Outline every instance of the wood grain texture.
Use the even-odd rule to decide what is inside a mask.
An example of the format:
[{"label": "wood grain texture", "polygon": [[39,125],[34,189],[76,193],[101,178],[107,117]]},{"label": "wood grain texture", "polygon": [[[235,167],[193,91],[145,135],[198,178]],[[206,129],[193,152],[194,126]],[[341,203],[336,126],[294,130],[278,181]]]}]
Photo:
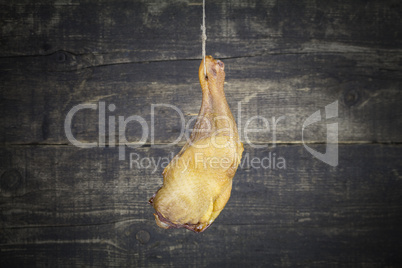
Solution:
[{"label": "wood grain texture", "polygon": [[[299,145],[279,146],[269,150],[245,148],[245,154],[249,154],[249,162],[244,161],[235,177],[231,199],[219,218],[205,233],[199,235],[183,230],[163,230],[156,226],[152,215],[153,209],[146,201],[161,184],[160,169],[137,167],[130,169],[129,161],[118,161],[116,150],[105,148],[92,151],[64,146],[29,146],[7,147],[4,154],[12,154],[10,163],[1,167],[2,174],[13,169],[21,176],[20,182],[1,190],[2,232],[0,236],[2,257],[12,264],[29,264],[34,260],[38,266],[68,266],[72,265],[115,266],[221,266],[228,267],[241,265],[272,266],[345,266],[366,263],[370,266],[385,266],[399,262],[401,206],[402,199],[398,189],[402,187],[401,147],[390,145],[345,145],[340,147],[340,163],[338,168],[332,168],[314,158]],[[271,152],[271,160],[283,158],[287,169],[251,166],[252,158],[267,158]],[[146,157],[167,157],[181,148],[177,147],[166,149],[138,149],[131,151]],[[374,156],[382,161],[371,162]],[[79,163],[73,168],[72,163]]]},{"label": "wood grain texture", "polygon": [[[70,51],[77,55],[94,54],[104,61],[100,64],[109,64],[117,61],[144,61],[201,58],[201,40],[200,29],[202,9],[201,2],[185,1],[130,1],[120,0],[115,2],[101,1],[59,1],[55,3],[26,1],[15,4],[11,2],[2,4],[2,33],[8,38],[2,42],[1,56],[45,55],[59,50]],[[375,1],[343,1],[327,3],[312,1],[279,1],[269,0],[244,3],[240,1],[217,1],[208,3],[206,7],[207,19],[207,49],[224,58],[274,52],[300,52],[312,46],[330,42],[333,46],[326,49],[337,50],[341,53],[347,52],[336,44],[350,45],[358,50],[365,48],[401,49],[401,5],[397,0]]]},{"label": "wood grain texture", "polygon": [[[200,57],[199,23],[196,19],[201,7],[188,2],[174,2],[167,4],[145,1],[118,1],[113,3],[31,4],[5,6],[2,33],[6,38],[1,45],[0,70],[2,74],[1,124],[2,143],[36,143],[67,144],[62,123],[68,111],[77,104],[104,101],[117,107],[115,114],[121,116],[140,115],[150,122],[150,104],[163,102],[177,105],[184,114],[193,115],[198,112],[201,93],[196,76]],[[227,76],[226,92],[232,109],[236,113],[240,100],[244,110],[240,118],[245,126],[246,120],[254,116],[261,116],[272,122],[272,118],[285,117],[278,124],[276,139],[285,143],[301,141],[301,126],[305,119],[315,111],[336,100],[340,101],[339,122],[341,130],[340,140],[344,142],[401,142],[401,106],[393,100],[400,99],[402,23],[398,15],[402,8],[395,1],[359,3],[341,2],[323,6],[312,1],[301,4],[294,1],[265,1],[247,4],[222,2],[208,4],[208,52],[225,61]],[[94,112],[76,119],[74,124],[75,130],[84,141],[97,136],[96,124],[98,115]],[[172,118],[161,126],[167,131],[160,131],[154,141],[158,143],[167,143],[175,140],[182,121],[171,110]],[[325,142],[325,126],[307,130],[306,141]],[[250,135],[250,141],[259,143],[273,142],[272,131]],[[254,120],[250,127],[265,129],[262,120]],[[130,140],[139,140],[138,134],[133,131]]]},{"label": "wood grain texture", "polygon": [[[339,104],[339,140],[343,142],[401,142],[402,108],[395,100],[401,99],[400,82],[402,77],[400,69],[393,74],[373,72],[371,66],[355,67],[358,61],[364,57],[356,55],[351,58],[335,55],[313,55],[276,55],[224,60],[227,69],[225,90],[230,105],[240,128],[241,138],[245,138],[244,128],[261,129],[262,133],[250,133],[248,137],[253,143],[273,142],[273,120],[278,121],[275,133],[277,141],[286,143],[301,142],[302,124],[314,112],[337,100]],[[112,103],[117,109],[113,112],[106,110],[106,121],[111,116],[126,118],[133,115],[141,116],[151,129],[152,104],[174,104],[184,115],[184,122],[176,111],[168,107],[155,108],[155,129],[154,143],[171,143],[179,137],[182,121],[186,124],[197,115],[201,102],[201,90],[196,76],[200,60],[188,61],[160,62],[117,65],[99,67],[70,72],[64,71],[45,70],[41,67],[29,65],[29,59],[24,58],[25,63],[15,64],[22,60],[8,60],[10,67],[3,67],[9,70],[2,80],[2,142],[11,144],[34,143],[68,144],[64,129],[64,121],[68,112],[77,105],[87,103],[98,104],[105,101],[106,108]],[[74,116],[73,127],[74,134],[77,139],[88,142],[97,141],[99,116],[96,110],[82,110]],[[318,124],[306,129],[306,141],[325,142],[326,131],[325,124]],[[127,135],[129,141],[139,141],[143,133],[138,124],[130,123]],[[268,131],[262,120],[246,121],[254,116],[260,116],[270,122]],[[146,143],[152,143],[151,133],[148,134]],[[56,60],[57,56],[51,56],[48,60]],[[41,63],[46,66],[46,60]],[[188,129],[192,129],[191,123]]]},{"label": "wood grain texture", "polygon": [[[162,230],[156,226],[148,200],[162,183],[162,169],[186,140],[183,136],[177,145],[159,148],[176,140],[181,133],[181,120],[176,111],[165,107],[156,108],[154,115],[154,138],[149,132],[144,144],[136,149],[125,147],[125,160],[119,160],[119,117],[140,116],[151,129],[151,104],[173,104],[183,113],[187,132],[192,128],[191,120],[197,115],[201,102],[201,91],[197,76],[201,55],[201,2],[187,1],[61,1],[1,1],[0,13],[0,267],[287,267],[401,267],[402,173],[401,146],[402,118],[401,97],[402,68],[402,5],[397,0],[347,1],[207,1],[207,52],[225,63],[227,99],[239,126],[239,132],[246,145],[242,163],[234,179],[232,195],[227,205],[210,229],[198,235],[185,230]],[[325,106],[338,100],[338,117],[315,123],[304,130],[306,145],[325,153],[327,124],[339,123],[339,166],[331,167],[313,157],[303,146],[302,129],[304,121],[318,109],[325,118]],[[97,104],[97,110],[86,109],[77,113],[72,122],[72,134],[81,142],[99,142],[99,104],[105,103],[107,124],[111,115],[116,118],[115,147],[109,143],[109,126],[105,127],[105,147],[77,148],[66,137],[64,122],[69,111],[78,104]],[[143,130],[138,122],[130,122],[124,132],[129,142],[140,141]],[[251,129],[261,129],[259,133],[245,133],[246,124]],[[274,131],[272,120],[279,120]],[[251,144],[267,146],[254,149]],[[246,121],[258,115],[260,120]]]}]

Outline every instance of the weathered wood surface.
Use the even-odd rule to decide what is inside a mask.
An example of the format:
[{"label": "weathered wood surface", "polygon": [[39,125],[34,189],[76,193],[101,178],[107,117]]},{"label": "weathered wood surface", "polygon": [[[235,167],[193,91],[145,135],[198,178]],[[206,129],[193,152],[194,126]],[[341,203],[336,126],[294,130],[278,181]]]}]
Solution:
[{"label": "weathered wood surface", "polygon": [[[243,163],[236,175],[231,199],[214,224],[204,233],[198,235],[185,230],[162,230],[154,223],[152,207],[146,202],[162,183],[160,164],[157,169],[148,161],[169,158],[179,150],[184,138],[175,147],[155,148],[174,141],[181,132],[181,120],[173,109],[156,109],[154,139],[149,134],[143,146],[135,149],[126,148],[126,160],[118,160],[119,147],[81,149],[74,146],[66,137],[64,123],[67,114],[76,104],[115,104],[115,111],[106,110],[106,116],[141,116],[151,129],[151,105],[163,103],[177,106],[183,112],[186,124],[197,114],[201,101],[197,72],[201,57],[200,27],[202,7],[197,1],[48,1],[2,2],[0,11],[0,267],[36,266],[55,267],[87,266],[100,267],[187,267],[192,266],[223,267],[400,267],[402,204],[402,109],[401,105],[402,57],[402,5],[397,1],[207,1],[207,53],[224,60],[226,76],[225,91],[245,143],[246,121],[254,116],[268,119],[270,131],[247,134],[250,142],[269,147],[257,149],[246,143]],[[302,123],[314,113],[334,101],[338,101],[338,117],[309,126],[304,133],[304,140],[313,148],[325,153],[326,123],[337,122],[339,127],[339,165],[331,168],[308,153],[302,143]],[[82,142],[99,142],[98,110],[82,110],[74,118],[71,131]],[[286,169],[251,166],[251,160],[270,156],[271,162],[285,160]],[[142,133],[139,123],[129,123],[126,133],[128,141],[138,141]],[[130,168],[129,153],[139,154],[143,166]],[[264,120],[254,120],[248,128],[264,129]],[[280,119],[275,130],[271,121]],[[105,141],[110,140],[106,126]],[[116,146],[120,137],[115,132]]]},{"label": "weathered wood surface", "polygon": [[[358,68],[343,56],[305,55],[279,55],[239,59],[224,60],[227,67],[227,82],[225,89],[229,103],[242,131],[243,138],[247,120],[254,116],[260,116],[266,118],[270,124],[270,131],[248,135],[252,142],[272,142],[272,119],[284,118],[277,123],[276,140],[283,142],[301,142],[301,132],[303,123],[309,115],[335,101],[339,100],[339,140],[343,142],[401,142],[402,111],[401,106],[396,100],[401,98],[400,82],[402,78],[402,69],[394,72],[375,74],[370,66]],[[68,143],[64,131],[64,119],[69,111],[76,105],[84,103],[98,104],[102,100],[106,105],[115,104],[117,109],[113,112],[107,111],[106,115],[125,116],[138,115],[145,119],[149,127],[151,122],[151,104],[167,103],[175,105],[185,116],[186,123],[197,114],[201,103],[201,92],[197,75],[200,60],[189,61],[157,62],[146,64],[128,64],[107,66],[69,72],[44,71],[41,67],[33,67],[26,62],[20,67],[14,63],[20,59],[8,59],[10,67],[5,67],[7,75],[3,78],[2,123],[2,141],[6,143],[37,143],[64,144]],[[166,131],[155,131],[154,143],[166,143],[174,141],[180,135],[181,121],[179,115],[170,108],[157,108],[155,115],[155,126]],[[94,141],[93,137],[98,137],[98,115],[96,111],[86,110],[78,113],[74,118],[73,126],[77,139],[84,141]],[[318,124],[306,130],[306,139],[312,141],[325,142],[326,130],[325,125]],[[138,141],[142,134],[141,130],[127,133],[128,139],[132,141]],[[263,122],[255,119],[249,128],[265,129]],[[55,60],[58,56],[51,56],[48,60]],[[357,61],[360,56],[356,56],[352,61]],[[152,142],[149,134],[147,142]]]},{"label": "weathered wood surface", "polygon": [[[11,155],[7,164],[2,162],[1,208],[2,212],[1,259],[13,264],[29,264],[34,262],[39,266],[65,266],[76,265],[113,266],[204,266],[225,267],[249,265],[262,266],[353,266],[359,264],[381,267],[398,263],[401,259],[399,254],[402,234],[400,229],[402,197],[400,193],[402,182],[401,147],[392,145],[344,145],[340,147],[340,167],[333,168],[315,159],[300,146],[288,145],[269,150],[253,149],[247,146],[244,152],[250,156],[249,162],[245,161],[236,174],[231,199],[218,219],[205,233],[197,234],[184,230],[163,230],[156,226],[153,217],[153,209],[146,201],[161,185],[161,168],[153,169],[135,165],[130,169],[129,161],[118,161],[116,149],[107,148],[90,150],[74,148],[70,146],[19,146],[3,149],[2,155]],[[278,162],[280,158],[285,159],[286,169],[251,166],[251,158],[270,157]],[[171,157],[171,148],[151,150],[144,148],[131,151],[146,158]],[[12,176],[13,172],[20,175],[18,181]],[[373,161],[373,155],[382,161]]]},{"label": "weathered wood surface", "polygon": [[[186,122],[199,110],[201,92],[198,83],[197,72],[200,59],[199,14],[202,7],[189,2],[174,2],[167,4],[145,1],[119,1],[109,4],[92,1],[85,4],[35,4],[5,5],[2,11],[2,36],[0,66],[2,77],[1,121],[2,143],[25,143],[67,144],[63,126],[65,116],[70,109],[79,103],[96,103],[102,101],[115,104],[117,108],[113,115],[125,116],[140,115],[150,122],[151,103],[173,103],[187,115]],[[301,141],[301,128],[305,119],[315,111],[334,101],[339,99],[340,142],[401,142],[402,108],[395,100],[401,99],[402,59],[401,6],[396,1],[385,1],[321,4],[311,1],[269,1],[245,4],[230,2],[208,3],[208,53],[225,60],[227,76],[226,90],[231,107],[236,114],[240,100],[243,108],[241,117],[243,130],[248,118],[257,115],[268,119],[284,117],[278,124],[276,140],[287,143]],[[80,139],[88,141],[97,136],[95,111],[76,118],[74,125]],[[174,111],[171,116],[155,137],[155,142],[164,143],[175,141],[181,121]],[[314,142],[325,142],[326,127],[318,125],[307,130],[305,139]],[[252,142],[273,142],[272,130],[268,133],[249,134]],[[132,132],[129,137],[133,141],[139,140],[138,133]],[[264,128],[262,121],[254,121],[254,128]]]}]

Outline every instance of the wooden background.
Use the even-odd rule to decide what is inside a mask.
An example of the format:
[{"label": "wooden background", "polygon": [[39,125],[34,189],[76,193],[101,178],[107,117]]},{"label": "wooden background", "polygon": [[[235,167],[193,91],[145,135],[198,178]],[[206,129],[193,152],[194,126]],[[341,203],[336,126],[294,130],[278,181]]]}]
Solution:
[{"label": "wooden background", "polygon": [[[177,106],[184,113],[186,123],[197,114],[201,103],[201,94],[197,74],[201,58],[200,28],[202,11],[201,1],[67,1],[1,1],[0,16],[0,132],[0,262],[2,267],[36,266],[41,267],[125,267],[400,267],[402,242],[402,107],[402,4],[395,0],[357,1],[272,0],[268,1],[207,1],[207,53],[224,61],[226,73],[225,91],[245,143],[244,159],[271,157],[284,159],[287,168],[264,168],[244,162],[234,178],[232,196],[223,212],[206,232],[198,234],[185,230],[162,230],[155,225],[152,207],[146,202],[162,184],[161,168],[130,167],[129,154],[134,153],[143,159],[171,157],[184,143],[184,137],[178,144],[159,148],[176,140],[180,133],[181,122],[177,112],[167,108],[155,109],[153,141],[149,132],[145,144],[138,148],[126,148],[125,160],[119,160],[117,147],[77,148],[66,138],[64,122],[68,112],[77,104],[115,104],[115,111],[106,110],[106,116],[141,116],[151,129],[151,105],[163,103]],[[339,104],[338,117],[309,126],[304,132],[306,145],[325,153],[326,123],[339,123],[339,166],[332,167],[313,157],[302,144],[302,123],[318,109],[324,117],[324,107],[335,101]],[[73,135],[81,142],[99,142],[98,111],[86,109],[77,113],[72,124]],[[254,116],[266,118],[270,124],[269,131],[248,134],[249,142],[266,147],[256,148],[245,142],[244,130],[247,120]],[[127,141],[139,141],[143,132],[138,122],[127,124]],[[261,119],[252,121],[248,128],[265,129]],[[271,122],[280,118],[274,131]],[[108,127],[104,139],[109,140]]]}]

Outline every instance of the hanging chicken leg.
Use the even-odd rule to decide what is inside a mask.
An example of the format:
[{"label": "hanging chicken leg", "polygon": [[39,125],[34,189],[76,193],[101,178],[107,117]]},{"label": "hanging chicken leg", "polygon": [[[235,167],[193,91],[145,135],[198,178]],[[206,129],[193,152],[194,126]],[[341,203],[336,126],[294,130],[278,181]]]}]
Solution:
[{"label": "hanging chicken leg", "polygon": [[232,187],[232,180],[240,162],[243,150],[243,145],[239,139],[235,121],[226,100],[223,88],[225,76],[223,61],[213,59],[211,55],[205,58],[206,78],[204,72],[204,62],[202,61],[199,70],[199,77],[202,90],[202,103],[197,120],[189,140],[163,171],[164,180],[163,185],[150,200],[156,211],[155,215],[156,223],[163,228],[186,228],[196,232],[201,232],[210,226],[223,209],[229,199]]}]

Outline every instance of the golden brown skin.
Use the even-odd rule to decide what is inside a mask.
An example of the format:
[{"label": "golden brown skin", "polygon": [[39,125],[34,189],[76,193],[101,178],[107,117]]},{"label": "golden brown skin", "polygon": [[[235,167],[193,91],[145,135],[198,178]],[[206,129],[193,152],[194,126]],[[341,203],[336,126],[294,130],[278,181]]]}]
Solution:
[{"label": "golden brown skin", "polygon": [[203,95],[201,108],[190,139],[162,172],[164,179],[163,185],[150,200],[156,211],[155,215],[156,223],[163,228],[186,228],[196,232],[201,232],[208,228],[220,213],[229,199],[232,187],[232,179],[240,162],[243,149],[243,145],[239,139],[236,124],[226,100],[223,88],[225,75],[223,62],[213,59],[211,55],[205,58],[207,78],[204,74],[204,62],[202,61],[199,70],[199,77]]}]

